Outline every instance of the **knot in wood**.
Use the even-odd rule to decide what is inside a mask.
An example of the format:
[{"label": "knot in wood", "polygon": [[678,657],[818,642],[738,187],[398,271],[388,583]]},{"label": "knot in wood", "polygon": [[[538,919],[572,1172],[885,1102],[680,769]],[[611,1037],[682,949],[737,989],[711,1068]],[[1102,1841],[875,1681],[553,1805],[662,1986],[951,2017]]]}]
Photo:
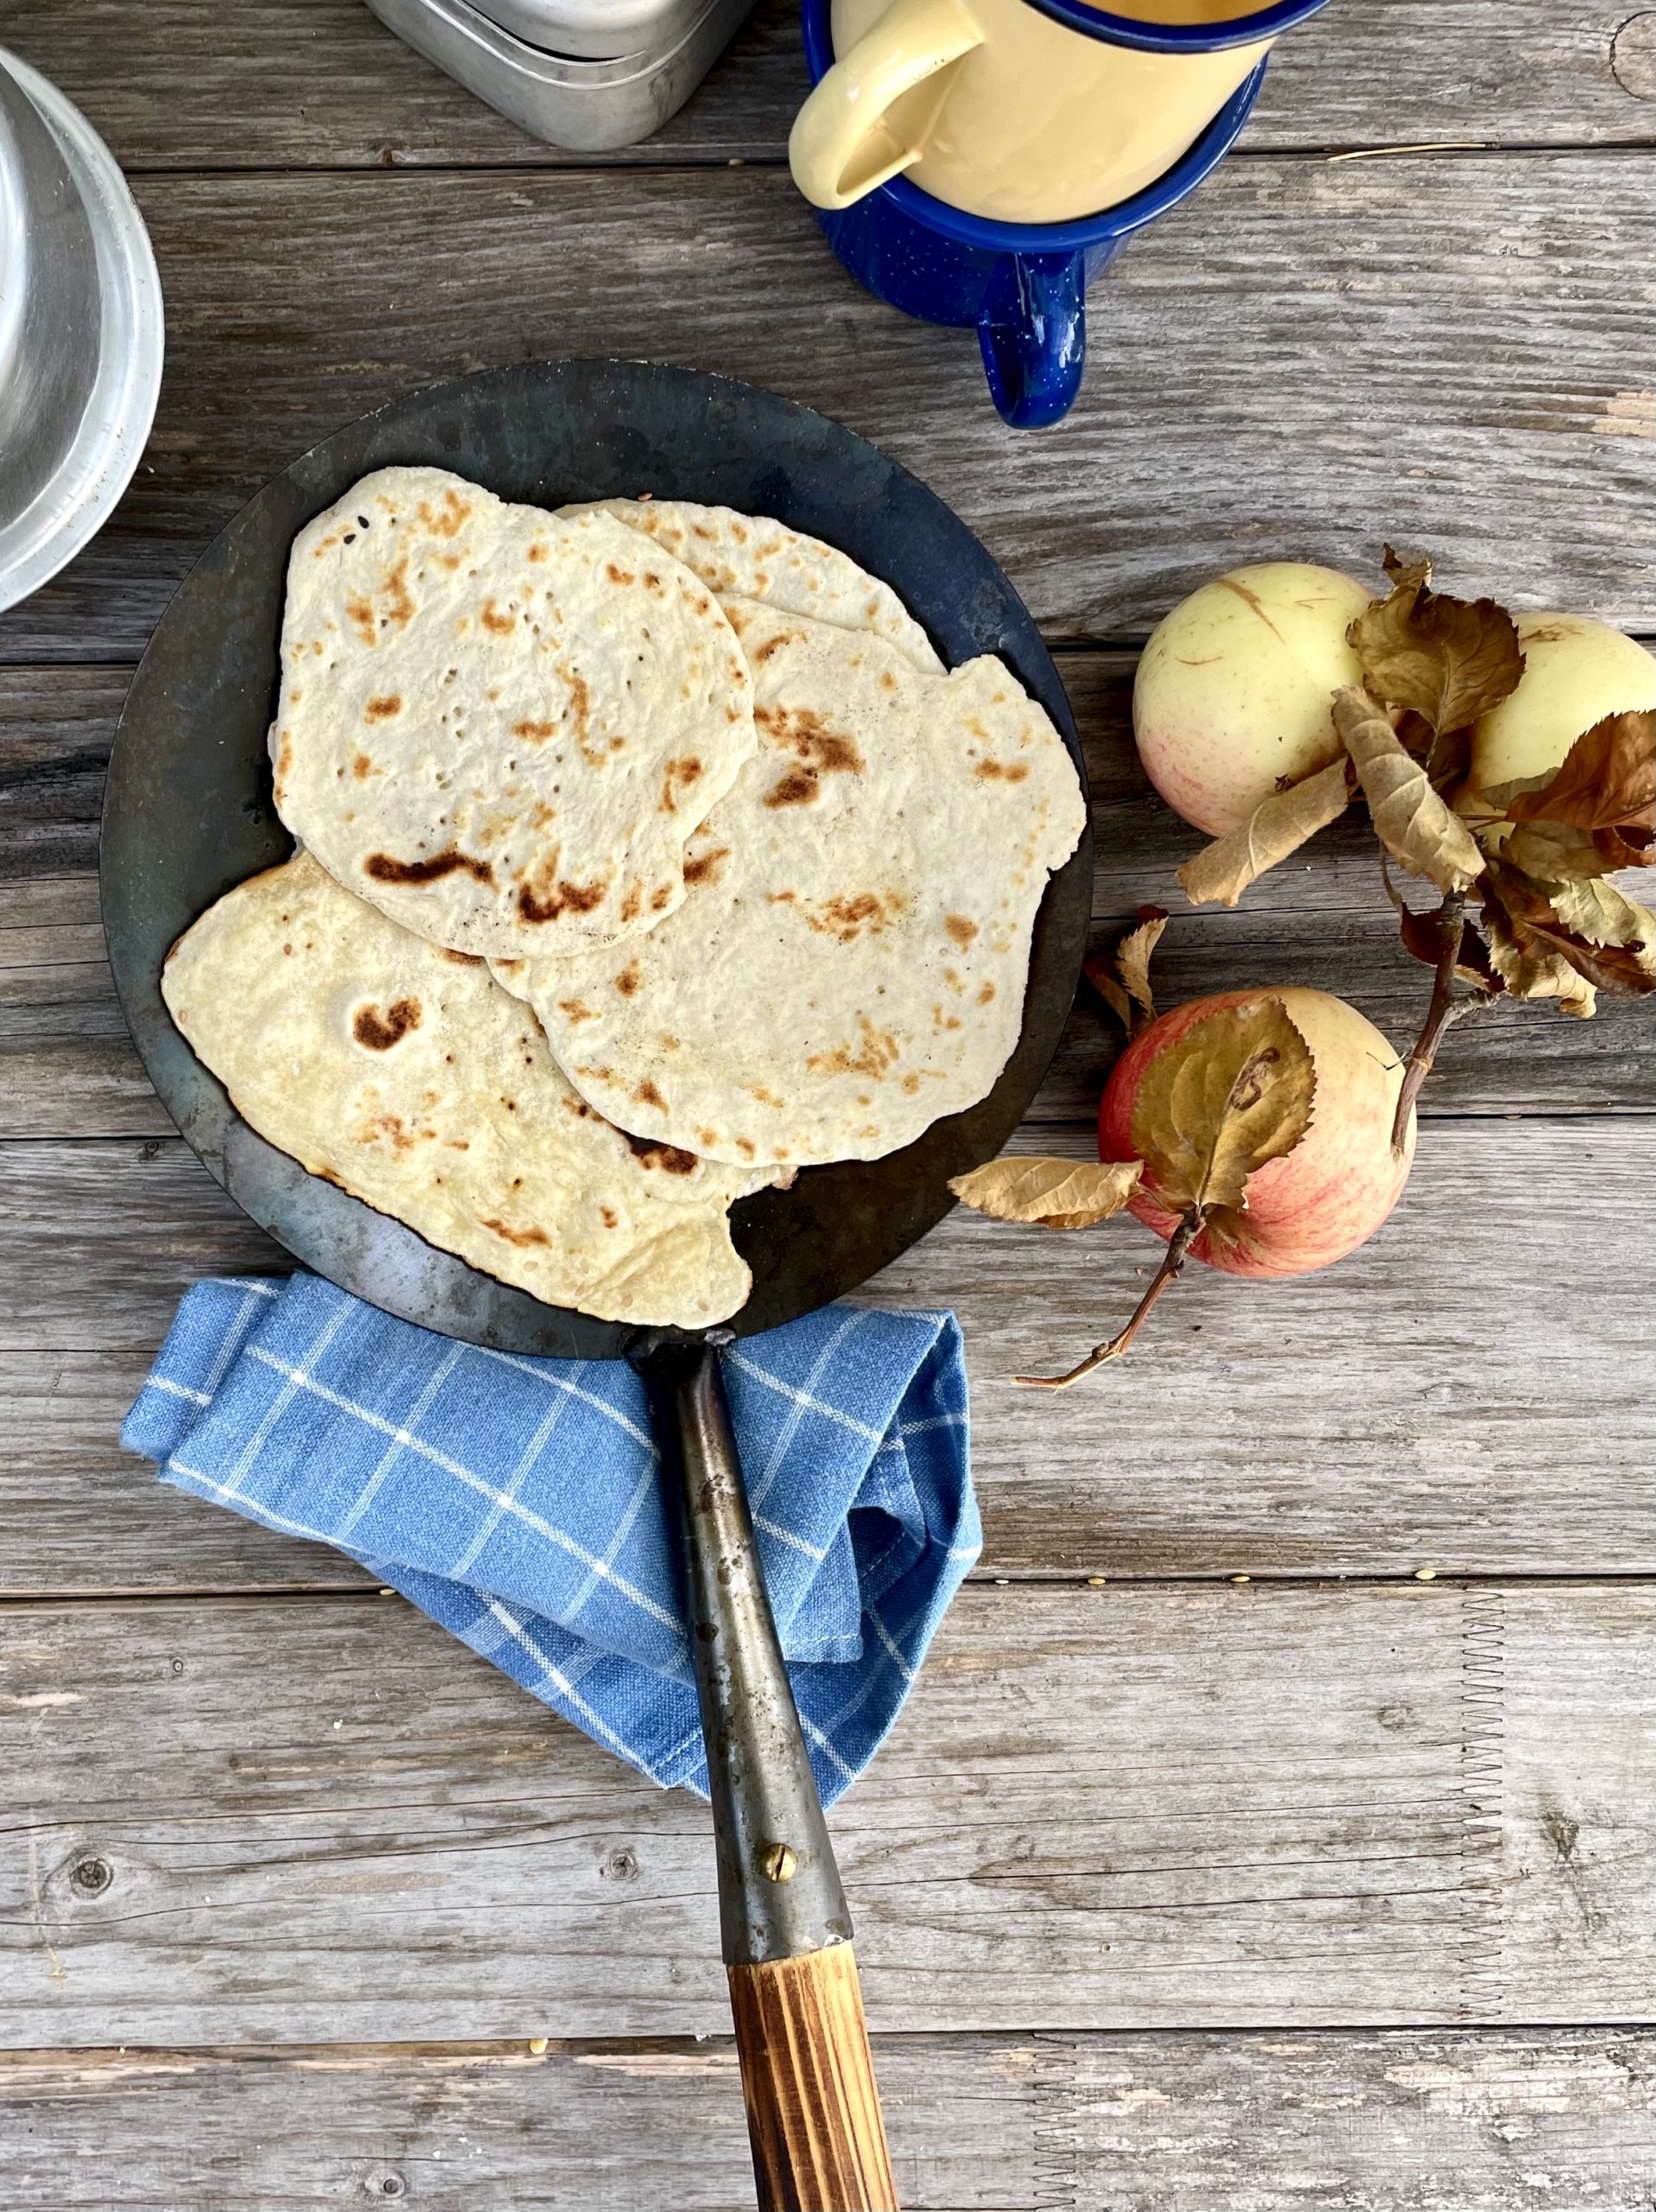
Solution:
[{"label": "knot in wood", "polygon": [[75,1864],[70,1874],[70,1885],[79,1895],[89,1897],[99,1895],[110,1886],[114,1878],[112,1867],[102,1857],[90,1856]]},{"label": "knot in wood", "polygon": [[638,1878],[639,1868],[636,1855],[629,1847],[620,1847],[607,1853],[601,1863],[600,1872],[602,1878],[613,1881],[631,1881]]}]

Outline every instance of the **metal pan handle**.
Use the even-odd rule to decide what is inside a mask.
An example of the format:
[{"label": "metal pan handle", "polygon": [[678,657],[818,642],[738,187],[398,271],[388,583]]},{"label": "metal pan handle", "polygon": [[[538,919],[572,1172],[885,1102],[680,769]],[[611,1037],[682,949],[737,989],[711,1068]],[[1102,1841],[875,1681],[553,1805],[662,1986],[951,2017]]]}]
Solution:
[{"label": "metal pan handle", "polygon": [[895,2212],[896,2199],[852,1946],[850,1920],[758,1560],[747,1501],[719,1376],[719,1351],[732,1339],[721,1331],[703,1339],[660,1338],[632,1355],[654,1400],[669,1487],[681,1501],[688,1624],[705,1740],[714,1822],[722,1936],[761,2212]]}]

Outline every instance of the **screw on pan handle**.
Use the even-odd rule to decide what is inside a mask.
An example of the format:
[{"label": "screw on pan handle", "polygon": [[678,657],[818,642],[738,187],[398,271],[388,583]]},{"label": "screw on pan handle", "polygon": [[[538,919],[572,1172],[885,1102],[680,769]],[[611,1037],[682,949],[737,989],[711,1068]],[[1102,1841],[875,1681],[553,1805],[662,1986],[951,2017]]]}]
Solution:
[{"label": "screw on pan handle", "polygon": [[707,1761],[717,1853],[721,1929],[761,2212],[895,2212],[896,2200],[853,1950],[851,1924],[761,1573],[717,1364],[727,1332],[691,1339],[663,1333],[633,1353],[655,1402],[668,1478],[681,1503],[687,1608]]}]

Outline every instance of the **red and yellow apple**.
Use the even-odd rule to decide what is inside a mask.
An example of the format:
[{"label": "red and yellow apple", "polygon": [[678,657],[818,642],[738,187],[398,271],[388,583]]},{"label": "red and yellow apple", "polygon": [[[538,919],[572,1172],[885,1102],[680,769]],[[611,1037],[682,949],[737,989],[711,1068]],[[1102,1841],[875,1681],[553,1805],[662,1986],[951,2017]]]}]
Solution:
[{"label": "red and yellow apple", "polygon": [[1346,637],[1350,623],[1372,603],[1373,593],[1341,571],[1305,563],[1278,562],[1241,567],[1201,587],[1169,613],[1152,633],[1139,663],[1133,696],[1133,730],[1146,772],[1162,797],[1185,820],[1215,837],[1240,827],[1271,793],[1328,765],[1342,750],[1330,711],[1335,690],[1362,682],[1361,664]]},{"label": "red and yellow apple", "polygon": [[[1183,1004],[1156,1019],[1132,1042],[1113,1071],[1102,1096],[1099,1123],[1099,1153],[1104,1162],[1138,1159],[1132,1133],[1133,1108],[1143,1080],[1157,1058],[1208,1016],[1252,1007],[1266,997],[1278,999],[1310,1052],[1317,1079],[1310,1124],[1294,1149],[1258,1168],[1247,1185],[1245,1209],[1221,1209],[1189,1246],[1192,1255],[1225,1272],[1248,1276],[1292,1276],[1332,1264],[1367,1241],[1388,1217],[1410,1173],[1416,1135],[1412,1113],[1402,1155],[1393,1154],[1391,1134],[1403,1069],[1384,1035],[1349,1003],[1309,988],[1232,991]],[[1163,1202],[1149,1166],[1130,1211],[1164,1240],[1171,1238],[1182,1217]]]}]

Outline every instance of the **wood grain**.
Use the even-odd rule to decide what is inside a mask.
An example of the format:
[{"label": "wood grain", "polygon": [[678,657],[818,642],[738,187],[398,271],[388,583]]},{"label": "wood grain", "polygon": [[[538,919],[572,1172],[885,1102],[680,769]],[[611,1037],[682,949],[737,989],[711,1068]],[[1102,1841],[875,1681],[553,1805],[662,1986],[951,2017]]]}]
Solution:
[{"label": "wood grain", "polygon": [[[668,163],[781,160],[789,124],[806,86],[795,0],[765,0],[702,90],[649,142],[606,157],[562,154],[517,131],[403,47],[353,0],[261,0],[227,16],[208,0],[147,0],[138,10],[113,0],[10,0],[6,41],[78,100],[127,167],[139,170],[443,164]],[[1612,41],[1627,10],[1602,0],[1572,0],[1539,10],[1520,0],[1342,0],[1337,9],[1282,41],[1244,144],[1252,147],[1342,146],[1470,138],[1513,146],[1644,143],[1647,135],[1640,102],[1613,67]]]},{"label": "wood grain", "polygon": [[[876,2040],[900,2198],[909,2212],[1644,2212],[1656,2179],[1649,2094],[1656,2038],[1632,2029],[1526,2031],[883,2037]],[[752,2184],[733,2047],[726,2038],[555,2044],[539,2056],[517,2043],[0,2053],[0,2140],[13,2212],[180,2212],[211,2178],[213,2207],[289,2212],[400,2196],[425,2212],[633,2212],[655,2203],[682,2212],[727,2212],[750,2200]]]},{"label": "wood grain", "polygon": [[727,1977],[760,2212],[897,2212],[897,2198],[853,1946],[843,1942],[802,1956],[727,1966]]},{"label": "wood grain", "polygon": [[[987,1526],[986,1573],[1166,1574],[1645,1571],[1656,1554],[1656,1422],[1646,1382],[1656,1219],[1648,1122],[1434,1124],[1400,1208],[1374,1242],[1335,1269],[1301,1280],[1256,1285],[1191,1269],[1124,1364],[1057,1402],[1016,1390],[1006,1377],[1078,1357],[1129,1312],[1160,1248],[1130,1220],[1059,1237],[957,1211],[868,1289],[876,1303],[954,1308],[964,1325],[973,1398],[974,1467]],[[176,1141],[0,1147],[0,1364],[9,1451],[0,1484],[9,1540],[0,1554],[0,1587],[25,1592],[352,1583],[346,1563],[167,1491],[115,1445],[116,1432],[185,1287],[200,1275],[289,1266]],[[1025,1141],[1082,1153],[1082,1135],[1040,1130]]]},{"label": "wood grain", "polygon": [[0,621],[0,658],[109,661],[135,658],[186,568],[244,500],[310,442],[374,405],[465,370],[544,354],[644,354],[748,378],[836,415],[918,472],[985,537],[1050,633],[1071,642],[1138,637],[1194,582],[1236,561],[1286,553],[1345,566],[1372,564],[1383,537],[1436,550],[1446,584],[1649,624],[1652,566],[1644,537],[1656,442],[1625,434],[1650,383],[1644,232],[1654,156],[1431,155],[1347,164],[1268,154],[1224,167],[1189,201],[1135,239],[1094,292],[1090,379],[1075,413],[1049,438],[1007,433],[987,402],[974,339],[893,315],[840,271],[787,175],[773,170],[365,174],[147,178],[138,188],[168,296],[168,372],[145,462],[111,526],[58,578]]},{"label": "wood grain", "polygon": [[[967,1586],[881,1758],[833,1816],[873,2030],[1636,2023],[1645,2016],[1655,1898],[1648,1781],[1655,1645],[1648,1586],[1572,1583],[1166,1588]],[[0,1840],[0,2040],[49,2046],[721,2031],[727,2027],[706,1808],[644,1783],[403,1604],[374,1597],[5,1607],[0,1733],[11,1815]]]}]

